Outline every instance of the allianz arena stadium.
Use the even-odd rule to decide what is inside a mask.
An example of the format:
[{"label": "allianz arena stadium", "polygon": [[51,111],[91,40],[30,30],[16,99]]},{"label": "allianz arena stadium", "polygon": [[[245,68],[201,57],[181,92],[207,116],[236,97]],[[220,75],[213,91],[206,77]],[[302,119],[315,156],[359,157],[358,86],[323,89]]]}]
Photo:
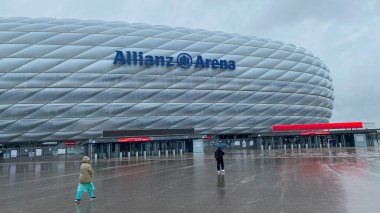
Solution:
[{"label": "allianz arena stadium", "polygon": [[159,129],[194,128],[196,135],[212,134],[217,135],[269,132],[274,124],[327,123],[332,113],[334,96],[332,79],[329,70],[323,62],[309,51],[293,45],[264,38],[204,30],[114,22],[49,19],[15,18],[0,18],[0,142],[42,141],[99,138],[104,130]]}]

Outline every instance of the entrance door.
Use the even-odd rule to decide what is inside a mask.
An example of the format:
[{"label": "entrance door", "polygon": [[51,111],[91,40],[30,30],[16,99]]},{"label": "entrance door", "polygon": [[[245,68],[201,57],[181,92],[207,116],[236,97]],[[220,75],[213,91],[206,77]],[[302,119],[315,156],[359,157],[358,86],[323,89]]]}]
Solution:
[{"label": "entrance door", "polygon": [[88,151],[93,153],[89,153],[95,157],[95,153],[98,159],[103,159],[111,157],[109,156],[108,155],[108,144],[106,143],[102,144],[92,144],[92,150],[90,150]]}]

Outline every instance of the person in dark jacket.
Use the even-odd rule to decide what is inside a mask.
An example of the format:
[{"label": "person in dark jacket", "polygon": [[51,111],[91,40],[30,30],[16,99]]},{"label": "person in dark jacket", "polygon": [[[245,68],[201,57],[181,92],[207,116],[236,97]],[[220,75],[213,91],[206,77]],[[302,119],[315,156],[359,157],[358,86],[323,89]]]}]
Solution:
[{"label": "person in dark jacket", "polygon": [[221,149],[222,148],[218,148],[215,152],[215,158],[217,162],[217,173],[220,174],[225,174],[224,165],[223,157],[224,153]]}]

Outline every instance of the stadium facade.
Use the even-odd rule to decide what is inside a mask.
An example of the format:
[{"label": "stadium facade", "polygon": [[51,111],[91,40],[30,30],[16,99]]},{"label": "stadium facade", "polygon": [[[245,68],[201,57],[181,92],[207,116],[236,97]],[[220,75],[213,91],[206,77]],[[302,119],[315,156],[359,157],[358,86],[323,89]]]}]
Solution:
[{"label": "stadium facade", "polygon": [[101,138],[103,130],[159,129],[194,128],[196,134],[230,135],[269,132],[273,124],[316,123],[327,123],[332,113],[334,96],[332,80],[329,70],[323,62],[309,51],[294,45],[259,37],[183,28],[114,22],[49,19],[14,18],[0,18],[0,142],[53,141]]}]

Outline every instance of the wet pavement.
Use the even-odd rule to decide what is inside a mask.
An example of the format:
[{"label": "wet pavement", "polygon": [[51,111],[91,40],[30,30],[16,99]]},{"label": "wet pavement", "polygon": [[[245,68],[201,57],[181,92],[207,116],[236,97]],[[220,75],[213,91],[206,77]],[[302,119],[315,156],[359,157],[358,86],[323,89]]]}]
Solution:
[{"label": "wet pavement", "polygon": [[379,146],[369,148],[352,149],[340,148],[330,149],[286,150],[255,151],[233,150],[227,151],[225,158],[226,175],[222,176],[216,174],[216,164],[211,151],[204,154],[190,154],[165,157],[100,160],[92,162],[95,173],[94,179],[96,200],[91,202],[85,192],[79,205],[74,204],[80,160],[31,162],[0,162],[0,212],[162,212],[325,212],[379,212],[380,204],[380,155]]}]

